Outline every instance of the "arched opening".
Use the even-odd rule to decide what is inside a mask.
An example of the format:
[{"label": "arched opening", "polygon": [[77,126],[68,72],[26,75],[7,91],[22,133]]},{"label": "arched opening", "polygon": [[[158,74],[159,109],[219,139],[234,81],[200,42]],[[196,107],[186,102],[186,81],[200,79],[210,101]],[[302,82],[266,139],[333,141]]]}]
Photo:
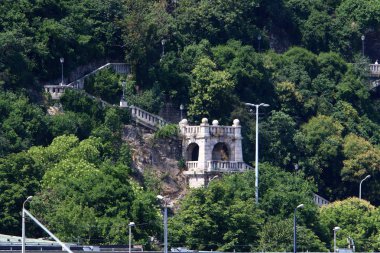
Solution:
[{"label": "arched opening", "polygon": [[229,161],[230,159],[230,154],[228,146],[227,147],[226,143],[222,143],[220,142],[215,145],[212,152],[212,160],[217,161]]},{"label": "arched opening", "polygon": [[187,148],[187,161],[198,161],[199,152],[199,148],[198,144],[194,143],[191,143]]}]

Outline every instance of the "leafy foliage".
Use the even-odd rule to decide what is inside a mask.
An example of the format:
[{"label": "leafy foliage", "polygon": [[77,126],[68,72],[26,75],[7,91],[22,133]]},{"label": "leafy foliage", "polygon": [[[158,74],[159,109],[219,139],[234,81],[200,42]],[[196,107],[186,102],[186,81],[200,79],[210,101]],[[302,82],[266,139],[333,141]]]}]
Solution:
[{"label": "leafy foliage", "polygon": [[164,126],[160,128],[159,129],[159,130],[155,132],[154,137],[160,139],[168,138],[173,137],[177,137],[179,132],[179,128],[178,125],[174,124],[169,124]]},{"label": "leafy foliage", "polygon": [[[349,236],[353,238],[355,243],[356,249],[362,251],[377,250],[378,245],[375,241],[379,231],[376,221],[379,219],[378,214],[378,207],[377,209],[366,201],[360,200],[356,198],[349,198],[342,201],[337,201],[329,205],[322,207],[320,211],[321,215],[321,222],[330,236],[329,238],[332,238],[332,229],[338,224],[342,229],[337,234],[337,247],[344,247],[346,244],[346,238]],[[334,243],[330,240],[330,246]]]},{"label": "leafy foliage", "polygon": [[[190,118],[198,122],[203,116],[229,122],[234,118],[240,118],[246,159],[252,161],[255,121],[243,106],[244,102],[270,104],[270,109],[260,112],[260,160],[282,168],[276,169],[269,165],[263,165],[260,206],[251,205],[253,194],[252,175],[234,175],[221,182],[212,182],[208,189],[195,190],[183,203],[178,215],[173,217],[173,244],[200,245],[199,249],[240,250],[289,250],[291,232],[289,225],[294,206],[303,201],[306,208],[299,212],[299,250],[325,250],[325,245],[331,246],[331,227],[339,223],[350,228],[338,238],[341,244],[348,233],[358,235],[358,246],[363,250],[378,250],[379,210],[352,199],[338,207],[346,210],[347,220],[354,219],[358,232],[332,212],[322,210],[320,218],[310,202],[312,192],[316,190],[331,201],[357,194],[357,184],[367,173],[373,177],[362,191],[374,205],[379,205],[379,172],[380,117],[378,94],[367,82],[368,64],[379,58],[380,4],[375,0],[316,0],[248,1],[184,0],[178,1],[112,0],[0,1],[0,219],[2,231],[17,234],[19,208],[26,196],[38,194],[32,204],[33,210],[68,241],[81,236],[83,242],[122,243],[126,241],[126,224],[131,220],[137,223],[153,222],[136,228],[136,239],[145,245],[147,236],[159,234],[153,193],[140,189],[131,179],[129,147],[121,142],[121,124],[129,121],[128,112],[105,107],[92,97],[69,89],[60,101],[65,113],[52,116],[45,115],[40,94],[41,84],[60,76],[59,57],[65,57],[64,76],[78,67],[105,59],[120,61],[125,60],[132,65],[133,76],[127,78],[126,101],[131,104],[156,114],[164,101],[185,104]],[[86,89],[95,96],[116,104],[121,96],[120,77],[105,70],[85,85]],[[162,190],[158,181],[146,179],[146,186],[156,191]],[[159,132],[165,136],[175,128],[169,127]],[[292,171],[297,163],[299,170],[290,176],[285,171]],[[321,216],[328,222],[321,226]]]}]

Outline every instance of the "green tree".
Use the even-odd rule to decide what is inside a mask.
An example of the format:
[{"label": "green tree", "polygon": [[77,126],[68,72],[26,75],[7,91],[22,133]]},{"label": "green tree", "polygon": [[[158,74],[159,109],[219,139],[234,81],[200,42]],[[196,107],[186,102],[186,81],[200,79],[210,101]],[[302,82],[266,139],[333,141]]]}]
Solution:
[{"label": "green tree", "polygon": [[40,181],[45,170],[35,162],[31,155],[24,151],[23,152],[11,154],[4,157],[0,158],[0,221],[2,225],[0,228],[1,233],[17,235],[19,234],[19,229],[21,225],[20,212],[22,208],[22,204],[28,196],[33,195],[40,189]]},{"label": "green tree", "polygon": [[120,82],[121,77],[113,71],[108,69],[97,72],[94,76],[93,76],[86,80],[85,85],[85,90],[89,93],[97,97],[99,97],[108,102],[112,104],[117,104],[120,100],[122,93],[122,88]]},{"label": "green tree", "polygon": [[[293,220],[289,219],[283,220],[273,219],[266,222],[262,229],[259,233],[260,237],[259,244],[257,250],[263,251],[278,252],[291,252],[293,249]],[[322,252],[327,251],[326,247],[313,231],[303,226],[297,225],[297,251],[309,251]]]},{"label": "green tree", "polygon": [[329,116],[320,115],[310,119],[306,124],[302,125],[300,130],[296,134],[294,138],[295,142],[300,153],[300,166],[305,172],[307,176],[313,177],[318,184],[319,189],[327,192],[331,190],[329,187],[333,187],[332,190],[337,188],[332,186],[338,184],[340,179],[339,177],[342,160],[341,151],[343,141],[342,136],[343,126],[338,122]]},{"label": "green tree", "polygon": [[263,212],[253,205],[254,200],[252,192],[247,192],[245,189],[247,181],[240,180],[238,175],[224,178],[221,182],[212,182],[207,189],[195,189],[181,202],[181,206],[177,215],[170,219],[169,224],[170,233],[172,236],[172,243],[176,245],[184,245],[193,248],[208,250],[230,250],[245,251],[250,248],[250,244],[258,239],[257,235],[263,220]]},{"label": "green tree", "polygon": [[[353,134],[345,136],[343,148],[343,152],[345,159],[343,162],[344,165],[341,171],[342,181],[349,183],[353,183],[357,186],[362,179],[367,175],[371,175],[376,178],[380,171],[379,163],[380,161],[380,150],[376,147],[363,138],[357,136]],[[380,188],[376,180],[369,186],[371,194],[369,194],[369,198],[376,203],[379,203],[379,198],[374,193]],[[350,188],[354,195],[357,193],[357,187],[354,189]]]},{"label": "green tree", "polygon": [[30,103],[29,99],[22,93],[16,94],[16,93],[0,91],[0,148],[0,157],[4,156],[12,152],[18,152],[27,149],[33,145],[37,145],[46,144],[50,138],[46,131],[47,126],[43,111],[41,107]]},{"label": "green tree", "polygon": [[[292,118],[287,114],[281,111],[277,112],[272,110],[272,115],[264,122],[261,125],[261,129],[260,133],[262,138],[259,144],[263,142],[263,148],[260,150],[265,150],[263,156],[265,161],[271,162],[271,164],[279,166],[285,166],[289,168],[293,168],[292,163],[298,162],[293,157],[296,151],[294,148],[295,144],[293,139],[296,132],[296,124]],[[249,138],[252,140],[254,138]]]},{"label": "green tree", "polygon": [[[378,229],[376,225],[373,221],[377,219],[375,208],[369,202],[355,198],[349,198],[342,201],[337,201],[324,206],[320,210],[320,214],[321,222],[325,230],[329,235],[330,241],[330,247],[332,251],[333,244],[332,240],[333,236],[333,228],[338,225],[341,229],[337,234],[337,247],[346,247],[346,240],[348,236],[353,237],[355,244],[356,251],[374,251],[378,250],[378,244],[372,244],[372,243],[378,234]],[[377,247],[373,246],[377,245]]]},{"label": "green tree", "polygon": [[[159,225],[154,194],[145,191],[130,179],[130,160],[123,157],[116,161],[108,160],[107,152],[103,152],[106,147],[100,138],[91,137],[82,141],[73,136],[62,136],[55,139],[52,145],[45,148],[34,149],[31,153],[34,158],[46,159],[51,157],[48,164],[42,163],[46,171],[42,179],[42,188],[31,203],[32,212],[44,223],[55,232],[64,240],[76,240],[80,238],[83,243],[124,243],[128,240],[126,231],[128,222],[133,220],[137,225],[145,223],[147,218],[151,222],[136,230],[135,239],[145,245],[150,244],[146,238],[150,235],[156,235]],[[124,155],[127,150],[124,148],[119,152]]]},{"label": "green tree", "polygon": [[216,65],[210,58],[202,58],[195,67],[192,72],[193,76],[193,80],[191,84],[190,93],[190,104],[188,108],[188,115],[195,119],[200,119],[201,117],[212,116],[220,119],[224,115],[228,114],[227,108],[233,109],[229,106],[233,103],[234,97],[232,94],[235,85],[230,76],[227,72],[217,70]]}]

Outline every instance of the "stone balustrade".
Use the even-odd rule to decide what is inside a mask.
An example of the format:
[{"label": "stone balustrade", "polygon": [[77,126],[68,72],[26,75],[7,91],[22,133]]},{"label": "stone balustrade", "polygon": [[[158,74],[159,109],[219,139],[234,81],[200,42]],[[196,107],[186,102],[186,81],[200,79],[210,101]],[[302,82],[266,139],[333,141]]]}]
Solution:
[{"label": "stone balustrade", "polygon": [[226,126],[210,126],[209,131],[210,129],[210,134],[216,136],[220,135],[227,136],[233,136],[235,135],[235,131],[236,127]]},{"label": "stone balustrade", "polygon": [[186,161],[186,166],[189,171],[195,171],[198,167],[198,161],[188,161],[187,163]]},{"label": "stone balustrade", "polygon": [[52,99],[54,100],[58,100],[64,93],[65,89],[70,88],[71,88],[70,86],[60,85],[45,85],[44,88],[45,92],[50,93]]},{"label": "stone balustrade", "polygon": [[186,135],[195,135],[199,133],[200,133],[200,127],[198,126],[185,126],[187,127],[183,128],[183,134]]},{"label": "stone balustrade", "polygon": [[206,168],[206,170],[210,172],[215,171],[227,172],[238,171],[244,171],[249,169],[253,167],[249,166],[243,162],[229,161],[207,161]]},{"label": "stone balustrade", "polygon": [[370,64],[370,74],[373,76],[380,76],[380,64]]},{"label": "stone balustrade", "polygon": [[240,126],[238,121],[236,122],[231,126],[221,126],[217,120],[214,120],[210,126],[208,123],[208,121],[205,117],[202,121],[201,125],[197,126],[192,126],[188,125],[187,119],[183,119],[180,123],[180,129],[183,136],[188,137],[202,137],[207,135],[208,136],[221,137],[219,136],[228,137],[240,137],[241,135],[241,126]]},{"label": "stone balustrade", "polygon": [[131,116],[136,122],[146,126],[152,129],[157,129],[160,127],[164,126],[166,123],[166,121],[160,117],[156,115],[150,113],[142,109],[135,106],[130,106],[131,114]]},{"label": "stone balustrade", "polygon": [[[240,172],[248,170],[253,170],[253,167],[250,166],[243,162],[229,161],[207,161],[205,171],[210,172]],[[196,171],[198,171],[200,165],[198,161],[189,161],[185,163],[189,172]]]},{"label": "stone balustrade", "polygon": [[329,201],[322,197],[314,193],[313,196],[314,203],[320,207],[323,205],[325,205],[329,204]]}]

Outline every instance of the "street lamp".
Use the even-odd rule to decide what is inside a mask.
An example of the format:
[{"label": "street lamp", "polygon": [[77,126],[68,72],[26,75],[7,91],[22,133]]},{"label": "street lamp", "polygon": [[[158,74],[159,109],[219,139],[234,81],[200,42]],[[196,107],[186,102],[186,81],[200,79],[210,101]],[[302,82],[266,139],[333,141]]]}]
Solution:
[{"label": "street lamp", "polygon": [[162,47],[162,57],[163,57],[165,53],[164,49],[166,41],[166,39],[162,39],[161,41]]},{"label": "street lamp", "polygon": [[362,55],[364,58],[364,44],[365,36],[363,35],[361,36],[362,46]]},{"label": "street lamp", "polygon": [[131,239],[132,237],[131,232],[131,228],[136,225],[135,224],[134,222],[131,222],[128,224],[129,228],[129,253],[131,253]]},{"label": "street lamp", "polygon": [[208,180],[208,183],[206,187],[208,187],[212,180],[213,180],[219,177],[219,175],[216,175],[214,176]]},{"label": "street lamp", "polygon": [[360,181],[359,190],[359,199],[361,199],[361,187],[363,182],[367,179],[371,177],[370,175],[367,175],[365,178]]},{"label": "street lamp", "polygon": [[182,104],[180,104],[180,119],[182,120],[183,119],[183,115],[184,105]]},{"label": "street lamp", "polygon": [[334,252],[337,252],[336,241],[336,234],[339,229],[340,231],[340,227],[337,226],[333,228],[334,234]]},{"label": "street lamp", "polygon": [[25,239],[25,204],[33,198],[33,196],[29,196],[23,203],[22,210],[22,253],[25,253],[25,243],[26,245],[25,241],[26,237]]},{"label": "street lamp", "polygon": [[122,93],[123,95],[122,94],[122,99],[125,100],[125,91],[126,81],[122,81],[122,88],[123,88]]},{"label": "street lamp", "polygon": [[64,82],[63,73],[63,68],[64,58],[62,57],[60,58],[61,68],[61,84],[62,86]]},{"label": "street lamp", "polygon": [[258,172],[259,174],[258,167],[258,111],[260,106],[267,107],[270,105],[263,103],[257,104],[245,103],[245,105],[256,108],[256,136],[255,161],[255,203],[258,204],[258,200],[259,196],[258,191]]},{"label": "street lamp", "polygon": [[293,247],[293,252],[296,253],[297,249],[297,231],[296,222],[297,224],[296,217],[296,212],[298,208],[303,208],[304,206],[304,204],[301,204],[297,206],[294,210],[294,236],[293,240],[294,238]]},{"label": "street lamp", "polygon": [[164,197],[161,195],[157,195],[157,199],[159,199],[164,205],[164,253],[168,253],[168,234],[167,217],[167,209],[168,199]]},{"label": "street lamp", "polygon": [[257,40],[258,38],[258,50],[259,54],[261,51],[261,46],[260,48],[261,44],[261,39],[262,39],[261,35],[258,35]]}]

